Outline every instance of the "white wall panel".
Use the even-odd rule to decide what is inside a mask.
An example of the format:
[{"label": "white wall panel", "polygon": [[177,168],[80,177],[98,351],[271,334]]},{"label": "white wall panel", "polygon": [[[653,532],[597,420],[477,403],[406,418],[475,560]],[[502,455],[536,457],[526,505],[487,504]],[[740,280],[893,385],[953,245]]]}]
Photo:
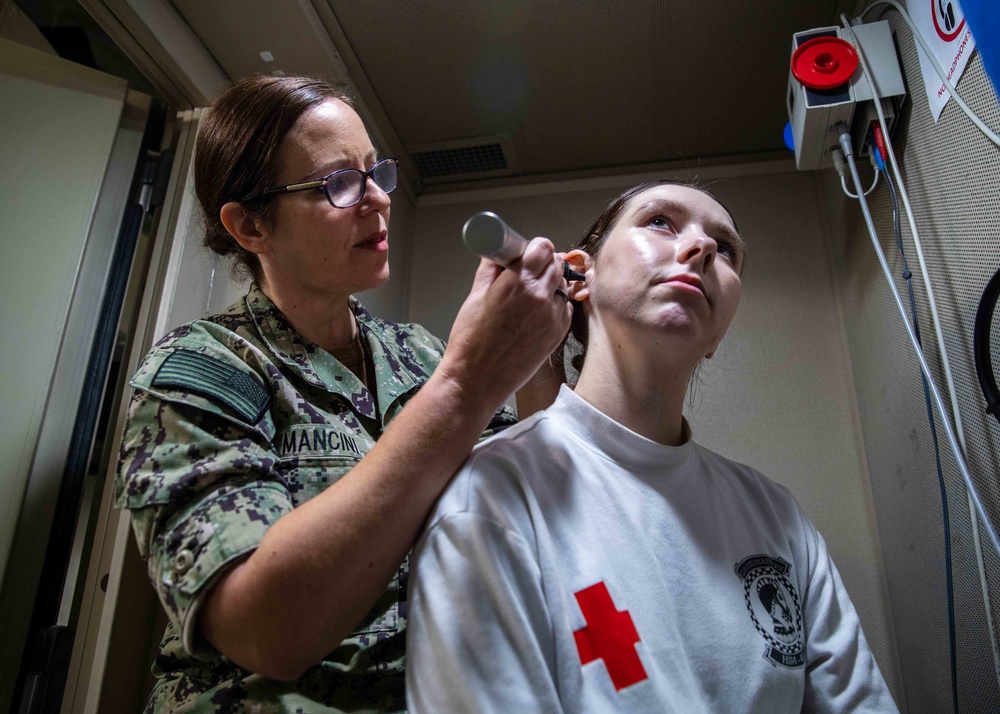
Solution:
[{"label": "white wall panel", "polygon": [[[0,416],[0,574],[4,570],[35,447],[91,221],[114,141],[126,93],[125,82],[5,40],[0,40],[0,171],[0,234],[3,238],[4,257],[0,264],[0,302],[3,306],[3,339],[0,343],[0,390],[5,404]],[[81,357],[86,360],[90,345],[84,345]],[[57,401],[70,395],[52,395]]]}]

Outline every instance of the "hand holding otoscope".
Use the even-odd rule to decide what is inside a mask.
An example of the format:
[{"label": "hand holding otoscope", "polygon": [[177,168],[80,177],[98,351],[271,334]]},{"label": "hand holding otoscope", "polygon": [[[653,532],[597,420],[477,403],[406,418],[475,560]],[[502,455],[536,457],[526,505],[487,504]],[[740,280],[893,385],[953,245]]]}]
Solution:
[{"label": "hand holding otoscope", "polygon": [[[529,241],[508,226],[499,216],[491,212],[480,212],[468,219],[463,228],[463,242],[470,251],[504,268],[521,258],[529,245]],[[517,396],[518,413],[522,418],[547,407],[553,402],[561,384],[565,381],[560,354],[558,362],[548,359],[541,362],[532,378],[518,389]],[[562,310],[556,329],[537,333],[536,345],[548,344],[549,355],[558,346],[568,330],[571,312],[566,304]],[[563,280],[568,281],[584,281],[586,276],[572,270],[567,262],[563,261]],[[557,288],[553,292],[568,304],[571,300],[563,289]],[[550,270],[557,266],[550,264]],[[551,338],[558,338],[558,342]]]},{"label": "hand holding otoscope", "polygon": [[[469,218],[463,228],[463,242],[470,251],[495,263],[505,267],[522,256],[529,241],[511,228],[495,213],[485,211],[476,214]],[[564,261],[564,276],[567,281],[578,281],[586,279],[584,275],[572,270],[568,263]]]}]

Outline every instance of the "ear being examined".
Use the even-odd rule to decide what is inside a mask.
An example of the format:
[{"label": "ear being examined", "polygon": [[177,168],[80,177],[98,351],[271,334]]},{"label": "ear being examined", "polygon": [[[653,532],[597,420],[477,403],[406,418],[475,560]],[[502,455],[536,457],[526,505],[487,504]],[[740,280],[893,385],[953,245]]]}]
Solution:
[{"label": "ear being examined", "polygon": [[[571,269],[579,273],[584,274],[589,280],[590,276],[589,272],[593,262],[590,256],[584,251],[575,248],[564,255],[564,259],[569,265]],[[576,301],[582,301],[589,297],[589,289],[586,279],[582,281],[570,281],[568,287],[568,294],[570,298]]]}]

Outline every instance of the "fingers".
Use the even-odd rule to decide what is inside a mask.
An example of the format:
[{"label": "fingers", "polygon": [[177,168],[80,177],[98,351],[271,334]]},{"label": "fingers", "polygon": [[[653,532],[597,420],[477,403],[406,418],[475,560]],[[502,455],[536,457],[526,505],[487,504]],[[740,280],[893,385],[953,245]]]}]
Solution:
[{"label": "fingers", "polygon": [[563,276],[563,265],[550,241],[543,237],[530,241],[522,258],[503,269],[487,260],[481,262],[474,279],[472,290],[456,317],[446,354],[448,374],[465,385],[469,392],[502,399],[522,385],[559,344],[569,328],[572,309],[568,296],[568,285]]},{"label": "fingers", "polygon": [[536,237],[530,241],[520,260],[510,266],[514,268],[520,262],[520,269],[537,279],[542,278],[548,269],[557,264],[555,247],[548,238]]},{"label": "fingers", "polygon": [[495,263],[485,258],[482,258],[474,276],[472,292],[485,290],[489,288],[503,270],[503,268]]},{"label": "fingers", "polygon": [[519,281],[531,292],[541,299],[550,299],[558,288],[564,290],[568,287],[563,276],[563,263],[559,258],[551,241],[542,237],[537,237],[530,241],[524,253],[521,258],[508,266],[509,270],[515,275],[519,276]]},{"label": "fingers", "polygon": [[[560,318],[564,314],[562,308],[571,301],[568,295],[568,284],[564,276],[564,265],[561,254],[557,252],[551,241],[541,236],[530,240],[522,257],[503,268],[486,259],[482,259],[473,281],[473,293],[492,294],[495,301],[498,289],[509,297],[515,294],[530,295],[540,305],[547,302],[552,304]],[[566,319],[571,313],[571,307],[565,310]]]}]

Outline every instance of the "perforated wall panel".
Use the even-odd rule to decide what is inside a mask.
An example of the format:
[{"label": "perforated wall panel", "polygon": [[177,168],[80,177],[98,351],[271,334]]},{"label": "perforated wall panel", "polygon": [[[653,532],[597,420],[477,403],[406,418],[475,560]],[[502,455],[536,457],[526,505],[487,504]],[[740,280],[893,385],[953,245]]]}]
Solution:
[{"label": "perforated wall panel", "polygon": [[[885,562],[891,610],[906,700],[910,712],[952,712],[942,504],[919,369],[856,204],[843,199],[831,171],[815,177],[833,208],[828,217],[838,279]],[[973,322],[981,291],[1000,263],[1000,153],[950,101],[937,125],[930,116],[911,33],[895,13],[889,12],[907,77],[910,101],[904,111],[896,144],[925,252],[958,395],[971,471],[995,522],[1000,522],[1000,491],[996,485],[1000,462],[1000,430],[995,420],[987,416],[975,372],[972,349]],[[967,494],[938,422],[951,528],[957,633],[959,708],[963,714],[1000,711],[1000,696],[975,551]],[[965,100],[993,127],[1000,127],[997,100],[976,53],[958,87]],[[881,241],[905,301],[900,260],[893,241],[891,205],[883,187],[870,197]],[[923,282],[916,276],[914,281],[925,354],[949,403]],[[982,544],[995,624],[1000,620],[1000,562],[983,532]],[[904,243],[912,271],[919,271],[913,243],[904,222]]]}]

